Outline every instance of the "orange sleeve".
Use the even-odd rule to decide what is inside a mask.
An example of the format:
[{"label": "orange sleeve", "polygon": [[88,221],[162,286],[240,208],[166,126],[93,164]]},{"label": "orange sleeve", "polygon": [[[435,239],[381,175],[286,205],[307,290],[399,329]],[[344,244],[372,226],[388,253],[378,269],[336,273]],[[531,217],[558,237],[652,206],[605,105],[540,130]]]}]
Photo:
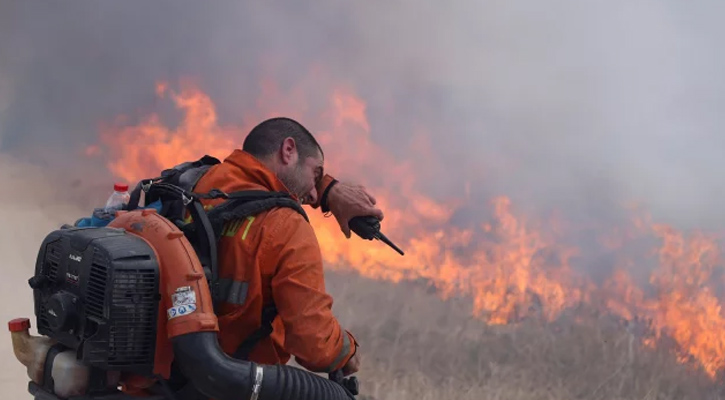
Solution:
[{"label": "orange sleeve", "polygon": [[316,190],[318,194],[316,203],[308,204],[313,208],[318,209],[321,205],[321,201],[326,189],[335,178],[327,174],[317,183]]},{"label": "orange sleeve", "polygon": [[284,348],[291,354],[295,356],[297,363],[313,372],[330,372],[342,368],[355,353],[357,344],[353,336],[344,330],[332,313],[332,299],[325,288],[321,251],[312,227],[296,212],[284,209],[271,213],[276,215],[278,221],[266,243],[267,247],[259,250],[265,255],[264,262],[276,267],[276,272],[271,283],[274,302],[278,310],[278,314],[284,325],[285,339]]}]

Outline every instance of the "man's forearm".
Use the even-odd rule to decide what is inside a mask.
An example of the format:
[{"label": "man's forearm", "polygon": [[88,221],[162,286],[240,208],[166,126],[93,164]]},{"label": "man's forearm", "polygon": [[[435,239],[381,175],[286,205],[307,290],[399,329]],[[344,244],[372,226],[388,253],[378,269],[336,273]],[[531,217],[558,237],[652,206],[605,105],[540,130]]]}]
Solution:
[{"label": "man's forearm", "polygon": [[328,198],[330,186],[335,181],[335,178],[327,174],[317,183],[316,190],[318,194],[317,199],[315,203],[310,204],[310,206],[316,209],[321,207],[324,213],[326,210],[328,210],[326,202]]}]

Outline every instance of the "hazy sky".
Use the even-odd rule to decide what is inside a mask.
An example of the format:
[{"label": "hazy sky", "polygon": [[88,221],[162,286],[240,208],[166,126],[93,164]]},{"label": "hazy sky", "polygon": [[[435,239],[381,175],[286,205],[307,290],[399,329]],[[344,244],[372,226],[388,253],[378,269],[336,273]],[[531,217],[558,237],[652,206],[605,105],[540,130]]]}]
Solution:
[{"label": "hazy sky", "polygon": [[[463,190],[463,181],[470,181],[473,197],[508,194],[524,207],[558,206],[579,217],[610,217],[622,201],[641,200],[665,222],[718,229],[725,223],[725,161],[725,52],[723,48],[725,5],[722,1],[627,0],[605,2],[588,0],[423,2],[419,0],[348,2],[325,0],[302,4],[293,1],[209,2],[174,1],[72,2],[36,2],[1,0],[0,5],[0,151],[31,155],[50,144],[62,146],[54,153],[59,159],[96,140],[99,124],[123,114],[136,118],[164,109],[153,93],[155,81],[192,77],[214,100],[224,124],[243,124],[243,110],[256,105],[262,78],[273,79],[283,89],[301,86],[309,104],[323,103],[334,85],[347,84],[367,103],[373,139],[401,160],[422,161],[409,149],[415,133],[423,129],[436,149],[435,180],[424,189],[437,197]],[[309,81],[310,72],[321,65],[325,72]]]}]

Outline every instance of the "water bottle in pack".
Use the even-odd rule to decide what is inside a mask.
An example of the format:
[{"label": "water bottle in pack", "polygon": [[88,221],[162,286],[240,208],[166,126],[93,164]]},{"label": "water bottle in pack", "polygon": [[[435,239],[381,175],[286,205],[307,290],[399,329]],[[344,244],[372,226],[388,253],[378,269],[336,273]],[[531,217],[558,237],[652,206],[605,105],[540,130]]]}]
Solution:
[{"label": "water bottle in pack", "polygon": [[125,208],[128,203],[130,199],[130,195],[128,191],[129,186],[125,184],[116,183],[114,186],[114,192],[108,199],[105,206],[104,211],[112,215],[117,211]]},{"label": "water bottle in pack", "polygon": [[114,219],[116,211],[124,209],[130,200],[130,195],[128,191],[128,185],[119,183],[115,183],[114,186],[114,191],[108,199],[104,207],[94,209],[90,223],[91,226],[100,227],[107,225],[110,221]]}]

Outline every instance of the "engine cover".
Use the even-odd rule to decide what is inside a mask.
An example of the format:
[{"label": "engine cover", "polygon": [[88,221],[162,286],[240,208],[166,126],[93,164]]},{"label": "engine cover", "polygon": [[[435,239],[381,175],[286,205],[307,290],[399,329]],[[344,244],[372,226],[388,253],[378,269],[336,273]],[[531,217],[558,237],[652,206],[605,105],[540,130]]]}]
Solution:
[{"label": "engine cover", "polygon": [[69,228],[53,231],[44,239],[38,254],[34,275],[28,282],[33,289],[38,332],[54,339],[66,346],[77,350],[77,357],[87,365],[107,370],[125,371],[148,375],[153,371],[159,303],[159,273],[156,253],[146,241],[122,229],[112,228]]}]

